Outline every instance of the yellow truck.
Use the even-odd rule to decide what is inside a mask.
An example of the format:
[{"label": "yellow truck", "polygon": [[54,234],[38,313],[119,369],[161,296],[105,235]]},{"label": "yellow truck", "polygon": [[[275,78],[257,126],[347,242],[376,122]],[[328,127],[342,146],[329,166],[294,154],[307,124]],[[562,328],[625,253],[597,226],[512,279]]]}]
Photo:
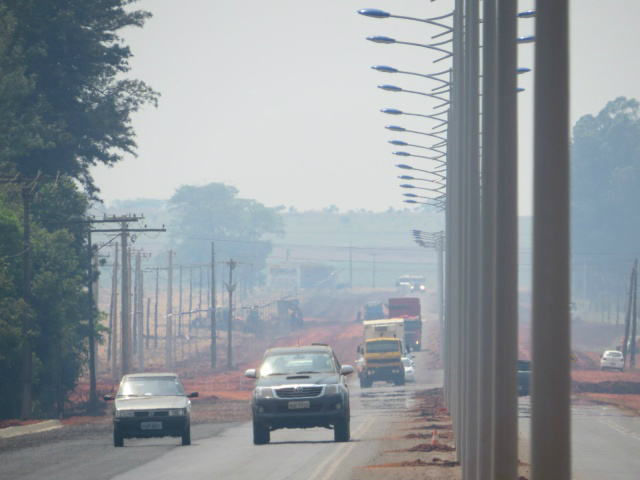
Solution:
[{"label": "yellow truck", "polygon": [[402,358],[405,354],[404,337],[404,318],[393,318],[391,319],[367,320],[363,321],[364,331],[364,345],[358,347],[358,353],[362,354],[362,360],[359,373],[361,388],[368,388],[376,381],[392,382],[396,385],[405,385],[404,367],[402,363]]}]

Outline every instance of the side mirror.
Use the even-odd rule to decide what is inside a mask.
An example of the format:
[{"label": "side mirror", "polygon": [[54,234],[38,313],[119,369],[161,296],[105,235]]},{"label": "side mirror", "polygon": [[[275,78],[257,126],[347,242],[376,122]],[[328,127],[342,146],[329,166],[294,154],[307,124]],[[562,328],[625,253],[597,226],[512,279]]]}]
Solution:
[{"label": "side mirror", "polygon": [[189,394],[186,396],[189,398],[194,398],[199,396],[198,392],[193,392]]},{"label": "side mirror", "polygon": [[351,365],[345,365],[341,366],[341,372],[340,370],[341,375],[348,375],[352,373],[353,373],[354,369]]},{"label": "side mirror", "polygon": [[114,400],[114,397],[110,395],[104,395],[103,398],[104,401],[109,401]]},{"label": "side mirror", "polygon": [[257,378],[257,374],[256,369],[249,369],[245,371],[245,377],[250,378]]}]

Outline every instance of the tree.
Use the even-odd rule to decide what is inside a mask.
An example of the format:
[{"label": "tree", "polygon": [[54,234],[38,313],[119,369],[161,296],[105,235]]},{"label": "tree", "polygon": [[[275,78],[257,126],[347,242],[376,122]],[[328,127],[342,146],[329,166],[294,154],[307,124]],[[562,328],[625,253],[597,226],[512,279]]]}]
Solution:
[{"label": "tree", "polygon": [[122,77],[130,70],[128,61],[132,54],[117,33],[125,27],[141,27],[150,16],[149,12],[125,10],[137,0],[2,0],[0,7],[0,27],[6,27],[0,37],[0,73],[8,72],[9,76],[0,81],[0,99],[5,99],[4,111],[0,111],[0,133],[0,163],[32,178],[39,171],[53,176],[62,173],[80,181],[91,196],[100,191],[94,184],[89,169],[98,163],[112,165],[121,160],[124,154],[135,154],[134,132],[131,125],[131,114],[146,104],[156,104],[158,94],[143,82]]},{"label": "tree", "polygon": [[220,254],[219,258],[232,258],[250,264],[251,268],[244,268],[242,262],[239,266],[239,274],[245,271],[247,281],[254,284],[261,281],[260,273],[264,268],[266,258],[271,251],[271,242],[263,239],[265,234],[281,234],[283,230],[283,222],[281,216],[275,209],[269,208],[254,200],[238,198],[238,192],[236,188],[219,183],[213,183],[203,186],[181,186],[169,200],[170,209],[175,217],[176,230],[181,232],[178,238],[180,256],[188,261],[202,263],[207,262],[210,254],[210,243],[213,239],[219,244]]},{"label": "tree", "polygon": [[621,253],[637,251],[637,240],[640,234],[640,213],[638,209],[640,202],[640,149],[640,104],[637,100],[620,97],[609,102],[597,116],[585,115],[576,124],[573,130],[573,142],[571,154],[572,182],[571,201],[572,205],[572,240],[574,253],[614,252]]}]

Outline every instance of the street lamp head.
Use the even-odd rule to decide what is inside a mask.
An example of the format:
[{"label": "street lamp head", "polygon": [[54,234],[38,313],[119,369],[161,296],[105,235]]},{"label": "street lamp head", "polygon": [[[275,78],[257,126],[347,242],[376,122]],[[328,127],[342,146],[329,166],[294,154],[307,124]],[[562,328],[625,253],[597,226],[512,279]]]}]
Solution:
[{"label": "street lamp head", "polygon": [[356,12],[360,14],[362,14],[361,15],[373,18],[388,18],[390,17],[390,13],[377,9],[369,8],[365,8],[367,9],[361,9]]},{"label": "street lamp head", "polygon": [[517,14],[518,18],[534,18],[536,15],[536,10],[532,9],[521,12],[520,12]]},{"label": "street lamp head", "polygon": [[412,176],[404,175],[400,175],[402,176],[398,176],[397,178],[405,180],[416,180],[416,178]]},{"label": "street lamp head", "polygon": [[395,154],[393,155],[408,157],[413,155],[407,152],[401,151],[395,151],[391,153]]},{"label": "street lamp head", "polygon": [[525,91],[525,88],[521,87],[518,87],[516,91],[518,92],[516,93],[520,93]]},{"label": "street lamp head", "polygon": [[388,143],[398,146],[407,146],[410,145],[406,142],[398,140],[389,140]]},{"label": "street lamp head", "polygon": [[370,36],[365,38],[368,40],[377,43],[387,44],[391,44],[396,43],[396,40],[392,38],[384,36]]},{"label": "street lamp head", "polygon": [[377,71],[378,71],[386,73],[397,73],[398,71],[397,69],[392,67],[379,65],[375,65],[371,67],[371,68]]},{"label": "street lamp head", "polygon": [[384,113],[392,115],[402,115],[403,113],[403,111],[396,109],[388,108],[384,108],[380,110],[383,114]]},{"label": "street lamp head", "polygon": [[418,201],[410,199],[406,199],[404,200],[403,200],[405,203],[414,204],[420,203]]},{"label": "street lamp head", "polygon": [[412,166],[404,164],[396,164],[396,167],[403,169],[411,170],[415,170],[414,169]]},{"label": "street lamp head", "polygon": [[401,88],[396,86],[385,84],[381,85],[378,85],[378,88],[382,89],[386,91],[397,92],[401,92],[404,90]]},{"label": "street lamp head", "polygon": [[398,126],[393,125],[389,125],[384,127],[392,131],[401,132],[405,132],[406,130],[405,128]]},{"label": "street lamp head", "polygon": [[529,43],[533,43],[535,40],[535,36],[533,35],[524,35],[526,36],[517,37],[517,43],[520,44]]},{"label": "street lamp head", "polygon": [[531,72],[531,68],[525,67],[518,67],[517,70],[517,74],[522,74]]},{"label": "street lamp head", "polygon": [[408,197],[417,198],[418,196],[418,195],[411,193],[404,193],[401,195]]},{"label": "street lamp head", "polygon": [[412,189],[416,188],[416,187],[410,184],[401,184],[400,187],[403,188]]}]

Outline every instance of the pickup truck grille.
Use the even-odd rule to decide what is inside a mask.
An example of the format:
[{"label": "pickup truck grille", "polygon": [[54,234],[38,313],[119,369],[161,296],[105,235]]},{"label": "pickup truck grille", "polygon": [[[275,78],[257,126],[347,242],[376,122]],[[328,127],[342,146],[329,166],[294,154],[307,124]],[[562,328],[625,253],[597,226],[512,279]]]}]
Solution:
[{"label": "pickup truck grille", "polygon": [[368,364],[376,364],[395,363],[399,363],[399,359],[387,358],[389,359],[367,359],[366,362]]},{"label": "pickup truck grille", "polygon": [[280,398],[295,398],[318,397],[322,393],[323,387],[321,386],[306,386],[302,387],[283,387],[274,389],[276,394]]}]

